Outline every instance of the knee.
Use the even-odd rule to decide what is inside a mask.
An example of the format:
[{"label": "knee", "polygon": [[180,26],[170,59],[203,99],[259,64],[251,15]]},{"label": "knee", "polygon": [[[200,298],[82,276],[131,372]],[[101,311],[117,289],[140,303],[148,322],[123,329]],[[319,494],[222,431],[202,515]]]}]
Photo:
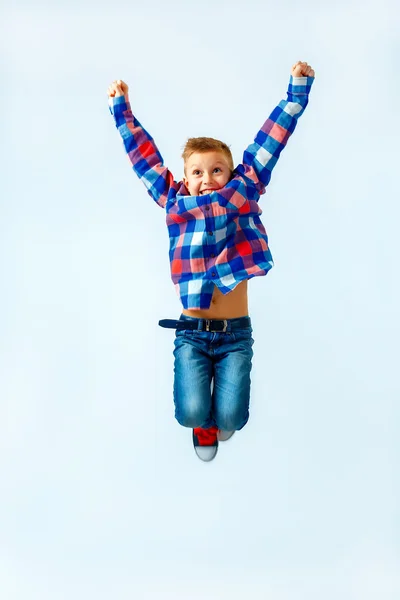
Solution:
[{"label": "knee", "polygon": [[200,427],[206,422],[208,415],[206,412],[199,407],[189,405],[184,407],[177,408],[175,412],[175,417],[179,424],[185,427],[192,428]]},{"label": "knee", "polygon": [[219,415],[217,419],[216,418],[218,428],[222,430],[229,431],[237,431],[241,429],[245,426],[248,421],[249,417],[249,412],[248,410],[244,412],[246,413],[235,411]]}]

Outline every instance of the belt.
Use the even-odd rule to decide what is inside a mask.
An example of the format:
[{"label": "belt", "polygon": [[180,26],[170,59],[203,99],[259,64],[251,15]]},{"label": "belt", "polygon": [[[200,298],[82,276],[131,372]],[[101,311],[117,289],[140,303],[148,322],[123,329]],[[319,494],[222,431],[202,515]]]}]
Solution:
[{"label": "belt", "polygon": [[159,321],[159,326],[166,328],[171,328],[179,330],[186,329],[213,332],[225,332],[228,330],[244,329],[251,328],[251,322],[250,317],[243,317],[227,320],[212,320],[204,319],[182,320],[164,319]]}]

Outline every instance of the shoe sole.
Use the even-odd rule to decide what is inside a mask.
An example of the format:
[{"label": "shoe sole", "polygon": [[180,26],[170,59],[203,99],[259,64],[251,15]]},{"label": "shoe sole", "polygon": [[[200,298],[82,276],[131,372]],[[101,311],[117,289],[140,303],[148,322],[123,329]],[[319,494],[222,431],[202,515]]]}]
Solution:
[{"label": "shoe sole", "polygon": [[228,440],[234,435],[235,431],[233,431],[229,432],[217,433],[217,439],[220,441],[224,442]]},{"label": "shoe sole", "polygon": [[[218,446],[195,446],[194,449],[197,456],[201,461],[205,462],[209,462],[213,460],[217,454],[218,450]],[[206,452],[202,455],[201,456],[201,452],[203,449],[208,451],[210,452]],[[209,454],[208,456],[206,455]]]}]

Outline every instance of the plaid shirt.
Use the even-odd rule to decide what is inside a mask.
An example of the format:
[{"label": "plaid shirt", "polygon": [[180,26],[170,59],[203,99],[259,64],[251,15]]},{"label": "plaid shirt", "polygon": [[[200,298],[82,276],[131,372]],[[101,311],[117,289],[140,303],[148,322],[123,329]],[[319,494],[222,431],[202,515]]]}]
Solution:
[{"label": "plaid shirt", "polygon": [[170,241],[169,252],[171,275],[177,293],[185,309],[209,309],[215,284],[224,295],[233,290],[240,281],[265,274],[274,266],[268,243],[268,238],[260,217],[262,213],[258,201],[270,181],[271,173],[308,103],[308,98],[314,77],[290,77],[287,99],[280,101],[244,153],[243,162],[234,169],[231,179],[223,188],[202,196],[191,196],[183,181],[176,182],[171,172],[164,166],[162,157],[153,139],[132,113],[130,104],[124,96],[111,98],[109,108],[122,139],[129,161],[135,172],[145,185],[149,194],[158,205],[166,210],[166,220]]}]

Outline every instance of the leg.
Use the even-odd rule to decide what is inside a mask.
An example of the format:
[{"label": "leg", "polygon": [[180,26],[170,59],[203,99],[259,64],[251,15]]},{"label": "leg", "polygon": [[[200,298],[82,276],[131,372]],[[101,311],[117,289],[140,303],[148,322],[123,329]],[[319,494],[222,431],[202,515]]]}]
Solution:
[{"label": "leg", "polygon": [[247,422],[249,417],[250,388],[251,384],[250,374],[252,366],[253,346],[252,330],[246,329],[233,331],[221,345],[217,353],[214,367],[215,371],[213,398],[213,408],[216,424],[219,429],[228,431],[239,430],[243,428]]},{"label": "leg", "polygon": [[206,429],[214,425],[211,413],[212,402],[210,385],[213,374],[213,367],[211,359],[198,341],[194,341],[183,331],[177,331],[174,346],[174,391],[175,417],[180,424],[186,427],[194,428],[201,427]]}]

